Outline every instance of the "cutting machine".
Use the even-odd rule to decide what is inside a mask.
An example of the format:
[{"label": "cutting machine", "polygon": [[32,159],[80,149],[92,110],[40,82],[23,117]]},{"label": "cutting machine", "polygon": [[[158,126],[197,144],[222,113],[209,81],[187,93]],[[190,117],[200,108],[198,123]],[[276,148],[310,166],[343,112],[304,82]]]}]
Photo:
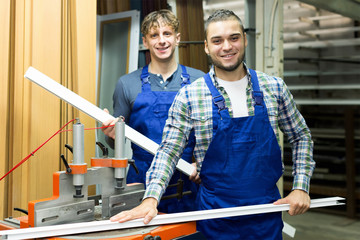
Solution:
[{"label": "cutting machine", "polygon": [[[66,171],[53,173],[53,197],[29,202],[28,215],[16,219],[8,218],[0,222],[0,231],[11,229],[48,226],[70,223],[92,221],[106,219],[119,212],[132,208],[141,202],[144,192],[144,184],[126,184],[126,169],[131,161],[124,157],[125,137],[154,155],[159,145],[126,125],[121,120],[116,125],[115,158],[108,158],[105,153],[103,158],[91,158],[91,168],[87,168],[84,162],[83,126],[80,122],[74,123],[73,144],[73,162],[69,165],[63,156],[62,158],[66,166]],[[199,211],[191,213],[186,213],[163,215],[164,218],[173,215],[177,215],[176,221],[158,222],[167,225],[136,228],[103,232],[90,233],[73,236],[58,237],[50,239],[119,239],[123,240],[138,239],[154,240],[167,239],[194,239],[199,240],[204,239],[203,235],[196,231],[196,221],[214,218],[228,217],[279,211],[288,211],[289,205],[277,206],[270,204],[253,206],[244,206],[239,209],[220,209]],[[24,77],[30,80],[102,123],[115,118],[79,96],[34,68],[30,66]],[[337,197],[332,198],[312,200],[310,207],[319,207],[343,205],[340,201],[345,199]],[[193,166],[180,158],[176,168],[190,176],[194,170]],[[99,196],[89,196],[88,188],[93,185],[99,186]],[[295,233],[295,229],[285,223],[284,232],[293,237]],[[10,239],[8,231],[3,231],[2,239]],[[187,194],[179,191],[173,197],[180,197]],[[14,230],[12,236],[19,236]],[[25,231],[33,229],[22,229],[16,231]],[[180,184],[177,189],[182,189]]]},{"label": "cutting machine", "polygon": [[[73,161],[69,165],[63,155],[62,158],[66,167],[66,171],[61,171],[53,173],[53,197],[29,202],[28,207],[28,216],[23,217],[16,219],[7,219],[0,224],[0,230],[32,227],[47,226],[70,223],[94,221],[108,219],[112,216],[122,211],[131,209],[140,204],[145,191],[143,183],[126,184],[126,171],[129,164],[133,160],[128,160],[125,156],[125,122],[121,119],[115,125],[115,149],[114,158],[109,158],[106,154],[101,158],[91,158],[91,168],[87,168],[87,165],[84,160],[84,125],[78,120],[73,126],[73,147],[67,147],[73,152]],[[154,239],[181,239],[181,236],[190,236],[196,234],[196,224],[194,222],[161,226],[138,228],[127,230],[122,230],[70,236],[63,238],[51,238],[55,239],[145,239],[149,240]],[[89,196],[89,187],[96,185],[98,190],[98,194],[94,196]]]}]

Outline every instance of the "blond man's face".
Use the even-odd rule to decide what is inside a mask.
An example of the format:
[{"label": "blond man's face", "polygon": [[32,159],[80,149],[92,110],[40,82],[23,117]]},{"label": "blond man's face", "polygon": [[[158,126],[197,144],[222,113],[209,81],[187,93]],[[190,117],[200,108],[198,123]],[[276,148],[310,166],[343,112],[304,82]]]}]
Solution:
[{"label": "blond man's face", "polygon": [[142,38],[144,46],[150,51],[152,61],[153,60],[162,61],[167,61],[173,57],[174,52],[180,41],[180,33],[176,33],[171,26],[164,24],[160,19],[158,27],[152,27],[148,32],[145,37]]}]

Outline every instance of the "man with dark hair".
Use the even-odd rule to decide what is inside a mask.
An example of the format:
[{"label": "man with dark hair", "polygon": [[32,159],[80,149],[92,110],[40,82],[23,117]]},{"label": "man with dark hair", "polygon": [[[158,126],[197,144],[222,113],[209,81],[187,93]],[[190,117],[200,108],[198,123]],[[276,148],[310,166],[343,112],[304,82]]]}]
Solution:
[{"label": "man with dark hair", "polygon": [[[186,67],[177,63],[174,52],[180,41],[180,32],[178,34],[179,22],[175,15],[169,10],[163,9],[162,10],[151,12],[143,20],[141,27],[142,38],[144,46],[149,50],[151,58],[150,64],[120,78],[117,84],[113,97],[114,116],[123,116],[128,125],[154,141],[160,144],[162,135],[163,128],[168,115],[168,110],[174,99],[176,94],[181,87],[188,85],[198,78],[204,76],[203,72],[190,67]],[[197,188],[196,184],[191,182],[186,175],[182,176],[179,171],[175,171],[170,184],[182,184],[179,188],[186,192],[192,194],[183,195],[181,199],[175,198],[164,200],[159,206],[159,211],[167,213],[171,213],[194,210]],[[138,169],[138,174],[133,168],[129,168],[127,179],[127,183],[132,183],[137,182],[145,184],[146,172],[149,168],[154,156],[132,143],[133,158]],[[192,164],[192,158],[194,143],[194,138],[190,137],[188,146],[184,151],[182,158]],[[113,145],[113,140],[115,136],[114,127],[103,128],[103,132],[108,136],[107,141],[109,145]],[[172,187],[167,190],[165,195],[177,194],[177,187]],[[104,126],[113,125],[118,119],[115,119],[113,122],[105,122]]]},{"label": "man with dark hair", "polygon": [[[179,158],[179,154],[185,145],[185,140],[191,131],[195,130],[196,144],[194,155],[196,159],[198,174],[194,173],[191,178],[201,183],[196,204],[199,210],[272,203],[277,204],[290,204],[289,215],[305,213],[310,207],[309,186],[315,163],[312,157],[313,145],[310,132],[287,87],[281,78],[269,76],[264,73],[247,68],[244,58],[247,41],[242,22],[231,10],[218,10],[209,17],[205,25],[205,51],[213,61],[213,66],[208,74],[180,90],[173,103],[164,130],[162,142],[147,174],[147,187],[143,202],[137,207],[114,216],[110,220],[122,222],[137,218],[144,217],[144,223],[148,223],[157,213],[156,208],[167,181]],[[283,224],[280,212],[198,221],[197,229],[203,233],[207,239],[282,239]],[[293,172],[294,178],[292,192],[282,200],[276,184],[283,172],[279,134],[279,129],[285,134],[293,150]]]}]

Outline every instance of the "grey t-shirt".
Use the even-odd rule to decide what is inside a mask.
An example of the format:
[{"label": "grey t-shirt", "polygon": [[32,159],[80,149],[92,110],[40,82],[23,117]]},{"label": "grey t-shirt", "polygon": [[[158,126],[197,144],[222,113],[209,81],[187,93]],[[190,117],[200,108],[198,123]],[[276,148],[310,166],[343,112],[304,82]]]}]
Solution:
[{"label": "grey t-shirt", "polygon": [[[142,70],[141,68],[133,72],[123,76],[118,80],[113,96],[113,110],[114,108],[113,117],[123,116],[125,118],[125,122],[128,123],[129,119],[130,119],[131,111],[138,94],[141,92],[142,83],[140,78]],[[155,74],[149,73],[149,81],[151,85],[151,91],[173,91],[177,92],[181,87],[182,80],[181,77],[182,70],[179,64],[177,70],[165,81],[159,73],[159,75]],[[206,74],[201,71],[193,68],[186,67],[186,71],[190,76],[190,82],[192,82]]]}]

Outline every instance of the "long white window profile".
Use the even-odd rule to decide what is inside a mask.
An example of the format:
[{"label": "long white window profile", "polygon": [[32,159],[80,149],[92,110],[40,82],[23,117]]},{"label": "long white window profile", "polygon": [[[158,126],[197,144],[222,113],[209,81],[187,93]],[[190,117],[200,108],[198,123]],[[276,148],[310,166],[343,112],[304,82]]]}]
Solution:
[{"label": "long white window profile", "polygon": [[[158,215],[146,226],[143,222],[143,218],[123,223],[112,222],[109,220],[80,223],[58,225],[12,230],[0,231],[0,235],[2,235],[2,239],[26,239],[46,237],[59,236],[73,234],[94,232],[110,230],[149,226],[187,222],[218,218],[239,216],[246,215],[265,213],[285,211],[289,210],[289,204],[276,205],[270,204],[262,204],[256,205],[208,210]],[[332,197],[328,198],[324,198],[312,200],[311,203],[310,208],[326,207],[329,206],[343,205],[345,203],[339,202],[345,198],[337,197]]]},{"label": "long white window profile", "polygon": [[[36,69],[30,66],[26,72],[24,77],[35,83],[66,102],[85,113],[99,122],[103,123],[109,120],[114,120],[115,118],[98,107],[75,93],[70,90]],[[150,153],[155,154],[159,146],[158,144],[127,125],[125,125],[125,137],[142,148]],[[177,169],[190,176],[195,169],[192,165],[182,159],[180,159],[177,165]]]}]

